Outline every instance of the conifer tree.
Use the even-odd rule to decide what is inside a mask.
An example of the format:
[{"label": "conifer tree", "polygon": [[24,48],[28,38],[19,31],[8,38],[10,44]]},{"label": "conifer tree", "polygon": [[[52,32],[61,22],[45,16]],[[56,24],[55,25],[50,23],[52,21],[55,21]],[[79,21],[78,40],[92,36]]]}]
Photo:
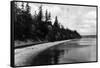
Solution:
[{"label": "conifer tree", "polygon": [[49,20],[51,20],[51,13],[49,11]]},{"label": "conifer tree", "polygon": [[55,18],[54,27],[57,28],[59,27],[57,15]]},{"label": "conifer tree", "polygon": [[23,11],[24,9],[24,2],[23,1],[21,6]]},{"label": "conifer tree", "polygon": [[29,13],[30,13],[30,7],[28,2],[26,5],[26,12]]},{"label": "conifer tree", "polygon": [[43,17],[43,16],[42,12],[43,14],[42,9],[42,4],[39,8],[38,19],[38,21],[42,21]]},{"label": "conifer tree", "polygon": [[46,9],[45,18],[46,23],[48,20],[48,11]]}]

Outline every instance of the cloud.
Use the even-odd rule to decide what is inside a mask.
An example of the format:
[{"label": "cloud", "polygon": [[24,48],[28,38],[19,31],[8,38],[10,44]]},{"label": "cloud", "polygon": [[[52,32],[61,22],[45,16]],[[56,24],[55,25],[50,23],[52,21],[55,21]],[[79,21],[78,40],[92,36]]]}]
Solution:
[{"label": "cloud", "polygon": [[85,18],[90,19],[96,19],[96,11],[92,11],[88,12],[85,16]]},{"label": "cloud", "polygon": [[84,32],[81,31],[81,33],[86,34],[92,34],[92,35],[96,34],[96,11],[88,11],[85,15],[84,13],[83,22],[83,26],[82,24],[83,28],[84,29],[80,29],[84,31],[86,32]]}]

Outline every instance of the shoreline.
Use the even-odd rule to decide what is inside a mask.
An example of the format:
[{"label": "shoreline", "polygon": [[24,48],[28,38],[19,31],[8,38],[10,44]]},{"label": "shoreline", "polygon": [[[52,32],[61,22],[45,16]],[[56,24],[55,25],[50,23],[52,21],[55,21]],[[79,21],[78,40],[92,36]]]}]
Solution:
[{"label": "shoreline", "polygon": [[[31,46],[23,48],[15,49],[15,66],[27,66],[31,64],[28,62],[32,61],[32,59],[33,59],[40,53],[48,48],[52,47],[53,46],[61,44],[65,42],[72,41],[70,40],[62,40],[64,41],[59,41],[46,43],[40,44],[33,46]],[[31,59],[30,59],[30,58],[31,58]]]}]

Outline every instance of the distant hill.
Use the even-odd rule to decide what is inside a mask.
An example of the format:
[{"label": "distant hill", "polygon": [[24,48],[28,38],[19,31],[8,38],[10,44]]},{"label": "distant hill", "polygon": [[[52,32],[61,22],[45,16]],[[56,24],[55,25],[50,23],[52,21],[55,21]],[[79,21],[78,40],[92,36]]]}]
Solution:
[{"label": "distant hill", "polygon": [[96,35],[84,35],[81,37],[88,37],[91,38],[89,37],[93,38],[98,36]]}]

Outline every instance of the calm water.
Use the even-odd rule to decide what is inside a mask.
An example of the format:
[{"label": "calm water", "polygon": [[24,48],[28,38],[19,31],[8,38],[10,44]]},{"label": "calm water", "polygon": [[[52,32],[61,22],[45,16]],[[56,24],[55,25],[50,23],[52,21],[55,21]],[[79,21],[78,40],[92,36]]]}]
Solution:
[{"label": "calm water", "polygon": [[65,63],[80,62],[95,61],[96,61],[96,38],[84,38],[80,39],[69,41],[65,43],[54,46],[44,51],[38,55],[35,59],[36,60],[32,60],[34,61],[30,63],[33,65],[41,65],[56,64]]}]

